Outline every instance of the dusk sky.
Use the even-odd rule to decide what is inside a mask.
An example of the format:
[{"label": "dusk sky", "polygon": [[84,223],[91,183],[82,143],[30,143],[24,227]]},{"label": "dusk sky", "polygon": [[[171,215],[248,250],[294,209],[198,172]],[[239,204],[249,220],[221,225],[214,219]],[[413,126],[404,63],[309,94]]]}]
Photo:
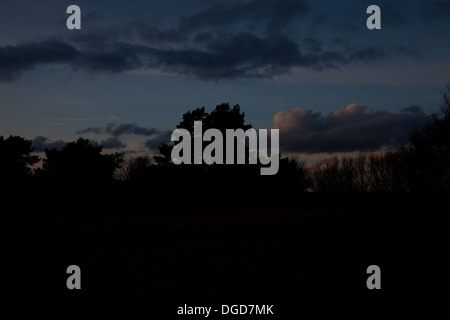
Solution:
[{"label": "dusk sky", "polygon": [[[280,151],[310,154],[377,150],[387,147],[395,147],[406,142],[407,132],[414,123],[420,123],[430,113],[438,110],[442,91],[450,79],[450,1],[322,1],[288,0],[214,1],[210,0],[126,1],[85,1],[18,0],[3,1],[0,7],[0,136],[19,135],[34,140],[36,152],[83,136],[93,140],[114,151],[147,151],[164,142],[186,111],[203,106],[209,111],[222,102],[239,105],[254,128],[280,128]],[[81,8],[81,30],[70,30],[66,27],[67,7],[73,4]],[[381,8],[381,30],[368,30],[366,8],[373,3]]]}]

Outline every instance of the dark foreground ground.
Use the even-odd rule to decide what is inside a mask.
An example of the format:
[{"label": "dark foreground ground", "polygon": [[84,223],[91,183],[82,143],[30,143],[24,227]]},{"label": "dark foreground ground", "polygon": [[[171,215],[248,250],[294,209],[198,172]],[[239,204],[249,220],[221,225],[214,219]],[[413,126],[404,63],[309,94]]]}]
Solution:
[{"label": "dark foreground ground", "polygon": [[[18,301],[43,300],[48,302],[59,300],[83,302],[89,301],[130,299],[174,315],[177,305],[238,304],[276,304],[278,313],[285,313],[313,301],[336,302],[351,305],[357,302],[377,304],[387,302],[406,301],[412,305],[431,299],[439,303],[450,298],[449,216],[445,207],[403,206],[398,204],[392,206],[323,208],[317,209],[284,209],[215,211],[210,213],[200,210],[201,214],[163,214],[151,216],[113,216],[74,218],[21,219],[8,221],[1,225],[2,254],[0,267],[1,289],[10,299]],[[74,264],[81,268],[81,290],[68,290],[66,286],[66,268]],[[368,290],[366,286],[367,275],[366,270],[369,265],[378,265],[381,269],[381,290]]]}]

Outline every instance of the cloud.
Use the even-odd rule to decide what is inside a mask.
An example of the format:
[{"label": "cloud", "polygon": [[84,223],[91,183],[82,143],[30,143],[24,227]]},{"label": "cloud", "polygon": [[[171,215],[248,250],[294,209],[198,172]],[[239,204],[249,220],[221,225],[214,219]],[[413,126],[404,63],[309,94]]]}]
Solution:
[{"label": "cloud", "polygon": [[51,39],[38,42],[24,43],[13,46],[8,46],[0,47],[0,80],[7,81],[11,81],[18,77],[21,72],[32,69],[38,65],[53,64],[57,64],[70,67],[74,69],[80,69],[91,72],[110,72],[110,73],[127,71],[132,69],[138,65],[138,60],[135,53],[128,45],[119,43],[114,45],[113,48],[107,48],[102,50],[81,52],[72,45],[66,42],[55,39]]},{"label": "cloud", "polygon": [[244,32],[230,36],[212,40],[205,49],[200,50],[196,49],[178,50],[158,50],[153,52],[155,66],[156,66],[167,72],[196,76],[203,79],[225,79],[248,78],[269,78],[276,75],[287,73],[289,68],[301,64],[309,64],[310,57],[303,57],[296,43],[284,36],[267,37],[262,38],[250,33]]},{"label": "cloud", "polygon": [[110,134],[114,137],[117,137],[128,134],[147,136],[151,136],[156,134],[159,132],[158,129],[152,128],[148,128],[140,126],[134,123],[130,123],[120,124],[118,127],[115,123],[111,123],[104,127],[90,127],[76,132],[76,134],[82,134],[89,133],[100,134],[105,133]]},{"label": "cloud", "polygon": [[430,2],[422,3],[421,8],[421,16],[426,19],[433,20],[440,18],[450,18],[450,1],[434,1]]},{"label": "cloud", "polygon": [[[71,33],[62,37],[55,37],[40,41],[22,43],[6,46],[0,46],[0,81],[15,81],[22,73],[39,66],[51,64],[92,73],[121,73],[136,70],[152,70],[165,73],[194,77],[205,80],[254,79],[265,79],[289,73],[295,67],[323,70],[331,68],[338,68],[357,63],[372,64],[396,57],[417,57],[415,50],[401,46],[390,47],[369,44],[365,45],[337,42],[326,43],[310,36],[305,39],[299,38],[297,32],[293,33],[286,27],[295,24],[312,10],[306,0],[252,0],[246,2],[226,1],[210,4],[197,11],[176,18],[169,28],[163,29],[163,25],[153,25],[147,22],[138,21],[97,28],[95,32]],[[392,4],[391,21],[402,21],[402,14]],[[98,13],[92,11],[91,17],[96,18]]]},{"label": "cloud", "polygon": [[185,42],[188,38],[185,32],[177,29],[171,29],[161,30],[153,26],[150,26],[144,23],[140,22],[135,22],[137,23],[130,24],[127,31],[130,34],[135,34],[141,39],[149,43],[167,44],[174,43],[178,43]]},{"label": "cloud", "polygon": [[121,141],[116,137],[111,137],[104,140],[103,140],[99,143],[106,149],[125,148],[126,146],[126,144]]},{"label": "cloud", "polygon": [[396,56],[414,56],[416,51],[399,46],[395,48],[383,48],[375,46],[353,46],[329,50],[318,40],[309,37],[302,45],[284,35],[276,35],[260,36],[246,31],[229,35],[210,34],[202,40],[203,44],[195,46],[189,44],[170,47],[162,47],[116,41],[99,40],[95,37],[84,36],[82,40],[71,43],[58,39],[0,47],[0,81],[12,81],[18,78],[22,72],[32,69],[39,65],[54,64],[92,73],[117,73],[140,69],[150,69],[170,73],[197,77],[205,80],[269,78],[287,73],[294,67],[302,67],[320,70],[339,67],[358,62],[371,64]]},{"label": "cloud", "polygon": [[348,58],[350,62],[355,62],[362,61],[368,63],[384,60],[382,59],[386,58],[387,53],[386,52],[383,48],[379,47],[368,47],[366,48],[357,49],[350,53]]},{"label": "cloud", "polygon": [[[36,136],[32,141],[32,145],[35,152],[43,152],[47,149],[51,149],[56,148],[54,149],[60,150],[68,143],[62,140],[51,141],[47,137],[41,136]],[[110,149],[123,148],[127,146],[116,137],[110,137],[105,140],[101,140],[100,144],[97,140],[89,140],[93,146],[101,146],[105,149]]]},{"label": "cloud", "polygon": [[100,134],[104,132],[104,128],[100,127],[90,127],[88,128],[74,132],[77,134],[84,134],[89,133]]},{"label": "cloud", "polygon": [[148,128],[139,126],[134,123],[131,123],[127,124],[122,124],[117,127],[113,126],[108,126],[107,128],[107,132],[112,134],[114,136],[120,136],[126,134],[130,134],[146,136],[150,136],[155,134],[159,131],[158,130],[154,128]]},{"label": "cloud", "polygon": [[147,139],[144,143],[145,147],[146,147],[151,150],[158,150],[158,148],[161,144],[165,144],[170,142],[172,131],[165,131],[167,132],[163,132],[157,135],[153,138],[151,139]]},{"label": "cloud", "polygon": [[317,153],[326,152],[330,153],[335,152],[370,151],[378,150],[382,148],[395,148],[408,141],[408,133],[414,125],[422,123],[428,118],[417,106],[411,106],[398,113],[385,111],[376,111],[369,107],[353,103],[342,109],[337,109],[324,116],[319,112],[315,112],[309,109],[299,108],[288,111],[282,111],[275,114],[270,129],[280,129],[280,147],[282,151],[287,152]]},{"label": "cloud", "polygon": [[415,114],[419,114],[423,113],[422,107],[418,105],[410,105],[412,106],[402,108],[401,111],[403,112],[407,112]]},{"label": "cloud", "polygon": [[66,143],[62,140],[50,141],[47,137],[41,136],[36,136],[32,141],[32,145],[34,149],[35,152],[42,152],[46,150],[44,149],[52,149],[54,148],[58,150],[62,149],[65,145]]},{"label": "cloud", "polygon": [[157,149],[158,144],[165,143],[170,141],[170,135],[167,134],[167,132],[162,132],[158,129],[154,128],[150,128],[139,126],[134,123],[126,123],[118,125],[114,123],[110,123],[104,127],[90,127],[76,132],[76,134],[84,134],[88,133],[99,134],[107,134],[111,136],[105,140],[101,140],[101,143],[95,142],[100,145],[101,145],[105,148],[123,148],[127,146],[118,138],[124,135],[138,135],[148,137],[152,137],[151,139],[147,139],[144,144],[147,148],[152,149]]},{"label": "cloud", "polygon": [[35,65],[50,63],[69,63],[77,59],[77,51],[71,46],[62,42],[54,40],[48,40],[39,42],[22,44],[14,46],[8,46],[0,47],[0,80],[7,81],[11,81],[23,71],[28,69],[32,69]]}]

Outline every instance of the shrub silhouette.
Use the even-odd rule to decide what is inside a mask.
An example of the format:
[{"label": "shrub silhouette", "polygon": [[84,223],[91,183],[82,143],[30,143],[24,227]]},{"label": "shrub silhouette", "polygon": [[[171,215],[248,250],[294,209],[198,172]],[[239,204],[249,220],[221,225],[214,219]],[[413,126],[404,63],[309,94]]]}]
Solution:
[{"label": "shrub silhouette", "polygon": [[148,156],[136,156],[138,157],[129,158],[125,159],[120,167],[116,176],[119,180],[124,181],[133,182],[137,182],[148,179],[149,167],[153,164],[151,158]]},{"label": "shrub silhouette", "polygon": [[410,149],[406,147],[403,147],[398,150],[381,153],[373,153],[368,156],[368,171],[367,175],[368,191],[377,192],[400,193],[407,193],[411,192],[411,187],[413,176],[411,164],[412,154]]},{"label": "shrub silhouette", "polygon": [[312,187],[315,191],[327,193],[344,192],[363,192],[367,191],[367,157],[363,154],[359,154],[356,158],[350,157],[344,157],[340,159],[333,157],[329,159],[325,159],[318,162],[313,166],[310,172]]}]

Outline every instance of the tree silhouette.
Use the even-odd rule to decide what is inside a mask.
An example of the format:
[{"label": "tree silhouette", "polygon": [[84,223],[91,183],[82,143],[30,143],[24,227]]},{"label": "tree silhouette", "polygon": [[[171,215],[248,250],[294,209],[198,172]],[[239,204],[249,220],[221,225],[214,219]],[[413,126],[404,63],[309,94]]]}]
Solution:
[{"label": "tree silhouette", "polygon": [[223,103],[225,104],[218,105],[210,114],[206,114],[203,122],[204,130],[208,129],[213,128],[220,130],[224,134],[225,134],[226,129],[241,129],[246,130],[252,128],[252,124],[245,124],[245,113],[240,111],[239,103],[231,108],[228,103]]},{"label": "tree silhouette", "polygon": [[450,189],[450,84],[446,86],[446,91],[442,95],[442,100],[440,112],[432,114],[430,118],[425,125],[413,131],[410,136],[411,150],[413,157],[411,166],[415,169],[415,179],[413,186],[416,191],[442,191]]},{"label": "tree silhouette", "polygon": [[194,128],[194,121],[200,121],[205,122],[205,118],[209,115],[205,111],[205,107],[200,107],[202,108],[197,108],[192,111],[189,111],[184,114],[183,113],[182,119],[183,119],[176,127],[179,129],[184,129],[188,130],[193,136]]},{"label": "tree silhouette", "polygon": [[[194,133],[194,121],[202,121],[202,129],[204,133],[207,129],[215,128],[225,134],[226,129],[241,129],[245,131],[253,127],[249,124],[245,124],[245,113],[241,112],[239,104],[232,107],[227,103],[222,103],[224,104],[217,105],[215,109],[209,114],[206,112],[204,107],[198,108],[183,114],[181,122],[175,127],[178,129],[185,129],[189,131],[193,137]],[[173,144],[167,143],[169,144],[163,144],[159,146],[160,155],[154,156],[154,159],[158,165],[169,165],[173,164],[171,160],[171,152],[173,148]],[[203,142],[203,147],[206,147],[207,143]]]},{"label": "tree silhouette", "polygon": [[79,138],[76,142],[72,142],[65,145],[61,150],[51,149],[45,149],[46,156],[43,165],[44,176],[50,181],[55,181],[63,183],[74,184],[107,183],[112,181],[114,172],[123,160],[123,154],[119,153],[109,154],[102,154],[102,146],[93,146],[88,139]]},{"label": "tree silhouette", "polygon": [[17,183],[28,179],[31,175],[31,167],[39,161],[39,157],[31,154],[34,149],[31,141],[18,136],[10,136],[6,139],[2,136],[0,136],[0,178],[2,182],[13,183],[11,182]]}]

